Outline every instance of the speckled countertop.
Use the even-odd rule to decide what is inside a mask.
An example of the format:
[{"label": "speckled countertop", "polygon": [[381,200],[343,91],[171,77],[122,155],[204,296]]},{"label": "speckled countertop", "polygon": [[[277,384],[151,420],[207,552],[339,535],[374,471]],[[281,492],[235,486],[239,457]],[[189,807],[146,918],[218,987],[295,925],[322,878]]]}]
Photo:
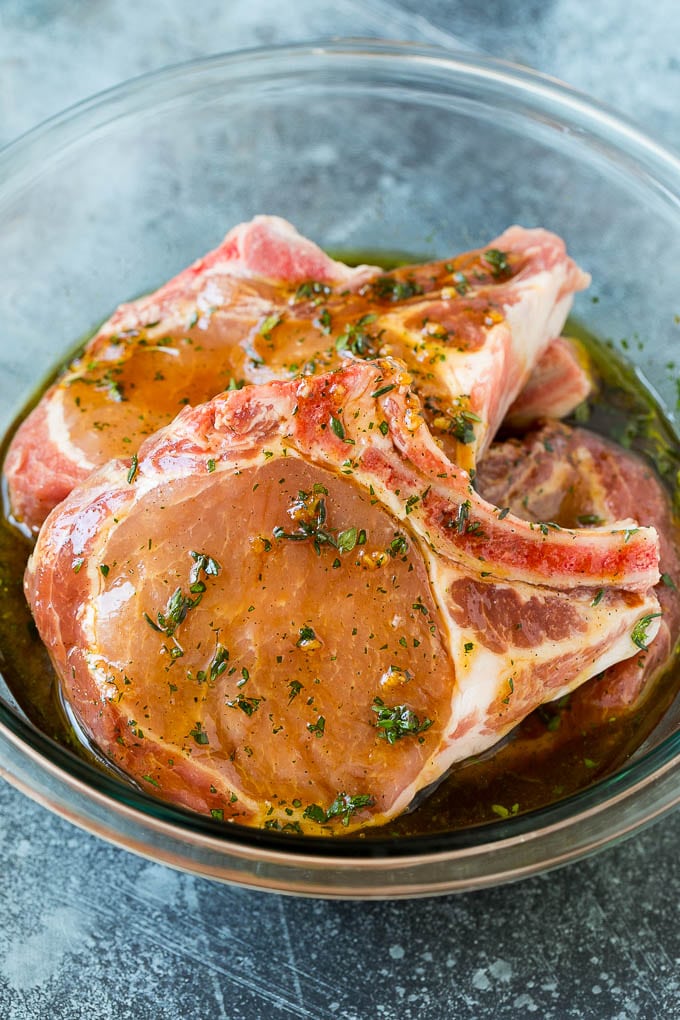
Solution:
[{"label": "speckled countertop", "polygon": [[[678,925],[680,818],[678,813],[592,860],[511,886],[442,899],[390,903],[301,901],[223,886],[172,871],[104,844],[45,811],[5,784],[0,785],[0,1017],[10,1020],[174,1020],[178,1018],[342,1017],[348,1020],[537,1017],[605,1020],[680,1016],[680,929]],[[402,0],[401,4],[264,0],[134,2],[130,0],[91,0],[86,4],[65,4],[52,0],[0,0],[0,142],[4,143],[66,105],[141,72],[200,55],[252,45],[340,34],[380,35],[467,46],[537,67],[605,100],[680,151],[680,6],[673,0],[646,4],[616,0],[528,0],[524,3],[429,0]]]}]

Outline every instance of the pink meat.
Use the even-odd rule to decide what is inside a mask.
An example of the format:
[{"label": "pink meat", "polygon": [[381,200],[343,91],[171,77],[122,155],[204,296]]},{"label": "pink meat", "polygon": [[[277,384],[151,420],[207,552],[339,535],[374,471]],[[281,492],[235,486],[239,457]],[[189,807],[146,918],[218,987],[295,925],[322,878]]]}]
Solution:
[{"label": "pink meat", "polygon": [[535,366],[524,388],[509,408],[505,421],[514,428],[525,428],[540,419],[547,418],[561,419],[567,416],[588,397],[592,388],[591,380],[572,341],[564,337],[558,337],[551,342]]},{"label": "pink meat", "polygon": [[226,820],[298,832],[334,833],[385,822],[408,807],[416,793],[441,777],[452,763],[488,748],[537,705],[568,692],[604,669],[637,653],[635,633],[651,642],[658,629],[658,542],[654,529],[627,522],[583,529],[561,528],[502,512],[474,493],[468,473],[447,459],[428,431],[409,377],[398,362],[382,359],[368,363],[353,361],[333,373],[230,392],[183,413],[141,447],[137,460],[115,460],[77,487],[43,524],[26,575],[26,594],[71,709],[91,741],[150,793]]},{"label": "pink meat", "polygon": [[567,256],[563,241],[546,231],[512,227],[484,248],[452,258],[382,273],[375,267],[352,268],[333,260],[279,217],[258,217],[233,229],[218,248],[151,295],[120,307],[48,392],[18,430],[3,465],[13,518],[27,530],[36,532],[46,514],[79,481],[112,457],[127,456],[149,435],[172,420],[182,406],[202,403],[224,388],[325,372],[351,357],[399,356],[411,371],[431,429],[454,461],[470,471],[488,444],[512,401],[524,386],[551,338],[560,332],[575,293],[589,280]]},{"label": "pink meat", "polygon": [[680,635],[680,539],[669,496],[651,467],[636,455],[587,430],[552,423],[522,438],[494,444],[479,469],[477,482],[484,497],[531,522],[550,519],[565,527],[592,527],[610,524],[623,518],[634,518],[643,526],[654,527],[659,537],[661,579],[654,590],[662,612],[657,636],[646,651],[640,648],[635,656],[610,667],[574,694],[568,718],[572,730],[587,729],[615,715],[638,710],[642,699],[652,691],[654,677],[666,665]]}]

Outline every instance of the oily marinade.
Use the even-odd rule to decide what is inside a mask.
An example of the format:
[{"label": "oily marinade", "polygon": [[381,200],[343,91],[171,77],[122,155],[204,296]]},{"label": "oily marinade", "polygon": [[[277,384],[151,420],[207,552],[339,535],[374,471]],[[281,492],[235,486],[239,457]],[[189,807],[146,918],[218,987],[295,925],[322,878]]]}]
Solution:
[{"label": "oily marinade", "polygon": [[[419,800],[418,807],[387,825],[389,835],[408,836],[443,833],[516,815],[554,803],[617,771],[656,729],[677,694],[680,678],[675,655],[636,710],[577,731],[566,725],[574,698],[587,698],[588,684],[557,702],[542,706],[525,719],[506,739],[479,757],[456,765],[433,793]],[[0,525],[0,670],[10,692],[27,717],[44,733],[98,769],[111,770],[73,725],[60,697],[58,682],[23,596],[23,575],[32,544],[4,517]],[[564,333],[578,339],[586,350],[598,381],[594,395],[577,408],[566,424],[586,427],[645,457],[674,496],[674,544],[680,548],[680,532],[677,479],[680,475],[680,442],[671,425],[628,363],[577,323],[568,321]],[[3,458],[14,431],[40,397],[56,372],[27,405],[5,438],[1,453]],[[385,826],[360,832],[362,839],[384,836]],[[403,260],[381,258],[382,265],[387,269]]]}]

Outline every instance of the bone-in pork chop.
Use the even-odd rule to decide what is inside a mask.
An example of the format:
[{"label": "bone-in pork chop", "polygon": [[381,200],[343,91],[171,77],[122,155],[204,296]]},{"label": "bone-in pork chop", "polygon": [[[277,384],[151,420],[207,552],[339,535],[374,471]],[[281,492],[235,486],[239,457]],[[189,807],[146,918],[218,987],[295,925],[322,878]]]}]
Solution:
[{"label": "bone-in pork chop", "polygon": [[645,639],[639,642],[637,654],[608,668],[602,675],[577,690],[565,719],[571,729],[583,729],[639,709],[642,699],[653,689],[652,678],[667,663],[680,632],[680,537],[668,494],[650,466],[638,456],[589,431],[554,422],[519,439],[493,444],[479,468],[476,482],[483,496],[496,505],[507,507],[518,516],[533,523],[549,519],[564,527],[602,527],[623,518],[635,518],[640,524],[654,527],[659,537],[661,579],[655,589],[662,613],[659,630],[649,648]]},{"label": "bone-in pork chop", "polygon": [[407,808],[416,793],[439,779],[452,763],[491,746],[535,706],[565,693],[608,666],[637,652],[638,636],[650,642],[658,628],[656,531],[625,521],[582,530],[524,521],[478,497],[467,474],[434,443],[403,365],[385,358],[369,363],[354,361],[326,375],[249,387],[187,410],[140,448],[138,459],[113,461],[74,490],[42,527],[26,576],[26,594],[72,711],[91,740],[146,791],[218,818],[297,832],[333,833],[384,822]]},{"label": "bone-in pork chop", "polygon": [[400,357],[409,367],[431,428],[454,461],[471,470],[567,316],[574,293],[589,281],[567,256],[562,240],[545,231],[512,227],[485,248],[452,258],[384,273],[374,267],[350,268],[332,259],[277,217],[258,217],[233,229],[218,248],[151,295],[119,308],[46,394],[18,430],[4,466],[13,518],[35,532],[50,509],[94,469],[113,457],[131,455],[145,437],[172,420],[184,404],[195,405],[230,387],[328,371],[349,357],[373,358],[380,354]]}]

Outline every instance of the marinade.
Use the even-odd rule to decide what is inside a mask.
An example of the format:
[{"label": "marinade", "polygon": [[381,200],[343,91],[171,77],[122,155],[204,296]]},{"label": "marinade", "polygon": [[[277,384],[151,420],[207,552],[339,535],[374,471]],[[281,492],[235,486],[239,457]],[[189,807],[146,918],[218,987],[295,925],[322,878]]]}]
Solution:
[{"label": "marinade", "polygon": [[[364,830],[360,838],[442,833],[527,812],[559,800],[585,788],[619,769],[653,732],[674,700],[679,679],[675,653],[664,670],[650,681],[650,687],[636,709],[577,730],[568,723],[576,702],[587,699],[595,678],[565,698],[538,708],[499,744],[479,757],[457,764],[431,793],[420,797],[415,807],[386,827]],[[32,543],[5,516],[0,527],[0,669],[9,689],[26,716],[44,733],[97,768],[108,769],[106,763],[73,726],[61,701],[58,682],[24,600],[22,579]],[[575,410],[565,424],[589,429],[644,457],[653,467],[673,498],[677,500],[677,480],[680,469],[680,441],[665,415],[630,364],[576,322],[569,321],[564,332],[580,342],[596,382],[592,396]],[[3,455],[15,429],[41,395],[42,387],[9,431],[3,445]],[[680,548],[680,532],[674,503],[673,543]],[[380,261],[387,269],[402,260],[382,257]]]}]

